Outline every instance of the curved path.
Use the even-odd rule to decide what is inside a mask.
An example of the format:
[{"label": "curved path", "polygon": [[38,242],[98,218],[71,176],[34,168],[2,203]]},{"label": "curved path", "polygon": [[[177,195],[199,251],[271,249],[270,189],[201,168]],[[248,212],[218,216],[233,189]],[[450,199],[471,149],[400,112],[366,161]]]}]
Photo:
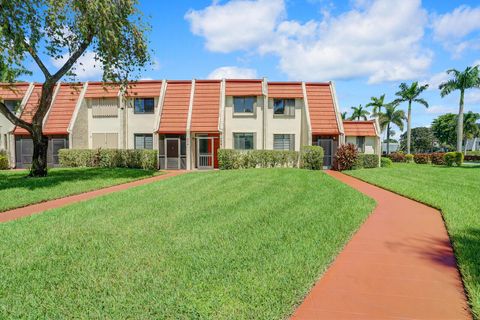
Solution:
[{"label": "curved path", "polygon": [[82,201],[115,192],[165,179],[187,172],[183,170],[177,170],[173,171],[162,171],[166,173],[152,177],[138,180],[87,192],[75,195],[68,196],[31,205],[2,212],[0,212],[0,223],[9,221],[39,213],[47,210],[65,206],[73,203]]},{"label": "curved path", "polygon": [[335,260],[328,270],[316,284],[304,301],[295,312],[292,319],[472,319],[451,245],[440,212],[430,207],[335,171],[327,171],[328,174],[376,200],[377,207]]}]

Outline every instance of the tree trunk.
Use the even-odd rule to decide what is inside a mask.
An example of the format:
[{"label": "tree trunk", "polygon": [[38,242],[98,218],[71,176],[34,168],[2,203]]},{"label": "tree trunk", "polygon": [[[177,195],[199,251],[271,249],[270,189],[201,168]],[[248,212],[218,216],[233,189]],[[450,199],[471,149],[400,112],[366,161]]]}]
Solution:
[{"label": "tree trunk", "polygon": [[390,134],[390,123],[388,123],[387,128],[387,150],[386,152],[388,156],[390,154],[389,150],[390,138],[389,140]]},{"label": "tree trunk", "polygon": [[464,99],[464,92],[463,88],[460,92],[460,97],[459,110],[457,126],[457,150],[458,152],[462,152],[463,131],[463,119]]},{"label": "tree trunk", "polygon": [[408,110],[407,127],[407,154],[410,154],[411,152],[411,101],[409,101]]},{"label": "tree trunk", "polygon": [[32,134],[33,148],[32,164],[29,175],[31,177],[43,177],[47,175],[47,158],[48,142],[48,138],[42,134],[42,127],[35,127]]}]

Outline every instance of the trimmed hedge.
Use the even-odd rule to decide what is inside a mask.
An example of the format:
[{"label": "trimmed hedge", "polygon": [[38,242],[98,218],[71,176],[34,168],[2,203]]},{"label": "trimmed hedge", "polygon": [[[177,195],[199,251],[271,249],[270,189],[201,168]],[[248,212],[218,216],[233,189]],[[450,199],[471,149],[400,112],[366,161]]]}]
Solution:
[{"label": "trimmed hedge", "polygon": [[59,152],[59,162],[62,167],[105,167],[112,168],[116,167],[133,168],[155,170],[158,168],[158,154],[157,150],[138,149],[132,150],[110,149],[61,149]]},{"label": "trimmed hedge", "polygon": [[470,155],[468,154],[464,156],[464,161],[479,162],[480,162],[480,155]]},{"label": "trimmed hedge", "polygon": [[411,163],[415,161],[414,160],[415,156],[412,154],[406,154],[405,156],[405,160],[407,163]]},{"label": "trimmed hedge", "polygon": [[414,157],[414,162],[417,164],[428,164],[430,161],[430,154],[420,153],[418,154],[416,154],[412,157]]},{"label": "trimmed hedge", "polygon": [[304,146],[302,149],[302,156],[301,167],[305,169],[317,170],[321,170],[323,168],[324,152],[323,148],[319,146]]},{"label": "trimmed hedge", "polygon": [[445,153],[439,152],[435,152],[430,155],[431,161],[432,164],[437,165],[445,165],[446,163],[444,159],[444,157]]},{"label": "trimmed hedge", "polygon": [[460,166],[462,165],[464,158],[464,157],[463,153],[459,152],[448,152],[444,154],[444,159],[447,166],[454,166],[452,165]]},{"label": "trimmed hedge", "polygon": [[379,165],[379,159],[378,155],[372,154],[358,154],[357,161],[354,169],[365,168],[377,168]]},{"label": "trimmed hedge", "polygon": [[381,157],[381,167],[391,167],[393,164],[392,160],[389,158],[385,157]]},{"label": "trimmed hedge", "polygon": [[389,158],[394,162],[405,162],[406,160],[405,154],[403,152],[399,151],[400,152],[395,152],[391,153],[388,155],[386,156]]},{"label": "trimmed hedge", "polygon": [[287,167],[298,167],[299,153],[295,151],[265,150],[253,150],[247,151],[227,149],[218,149],[218,158],[219,168],[223,170],[235,169],[258,168]]}]

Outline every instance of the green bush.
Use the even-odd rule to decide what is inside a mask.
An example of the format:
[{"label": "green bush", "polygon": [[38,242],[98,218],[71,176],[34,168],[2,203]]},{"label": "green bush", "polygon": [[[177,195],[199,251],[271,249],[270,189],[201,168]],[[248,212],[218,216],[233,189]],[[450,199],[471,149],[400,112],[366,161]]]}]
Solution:
[{"label": "green bush", "polygon": [[385,157],[381,157],[381,167],[391,167],[393,164],[392,160],[389,158]]},{"label": "green bush", "polygon": [[437,152],[431,154],[431,163],[435,165],[444,165],[446,164],[444,158],[445,153]]},{"label": "green bush", "polygon": [[335,155],[334,165],[334,169],[338,171],[349,170],[353,169],[357,165],[358,157],[358,151],[356,146],[350,143],[341,145],[342,146],[338,147]]},{"label": "green bush", "polygon": [[405,160],[407,163],[411,163],[414,162],[414,155],[412,154],[406,154],[405,156]]},{"label": "green bush", "polygon": [[218,149],[218,156],[219,168],[223,170],[253,168],[261,167],[259,168],[282,167],[297,167],[298,163],[299,153],[294,151],[264,150],[254,150],[248,151],[225,149]]},{"label": "green bush", "polygon": [[403,152],[399,151],[400,152],[394,152],[386,156],[389,158],[394,162],[405,162],[406,160],[405,154]]},{"label": "green bush", "polygon": [[59,162],[62,167],[101,167],[110,168],[119,167],[145,169],[153,170],[157,169],[158,163],[158,152],[155,150],[140,149],[136,150],[106,149],[96,149],[92,150],[88,149],[61,149],[59,152]]},{"label": "green bush", "polygon": [[358,154],[358,156],[356,164],[354,168],[354,169],[365,168],[377,168],[379,164],[379,159],[378,155],[372,154]]},{"label": "green bush", "polygon": [[430,160],[430,155],[428,154],[423,153],[419,153],[414,155],[414,162],[417,164],[428,164]]},{"label": "green bush", "polygon": [[0,154],[0,170],[5,170],[9,169],[9,162],[7,156],[4,154]]},{"label": "green bush", "polygon": [[320,170],[323,168],[324,156],[324,151],[322,147],[318,146],[304,146],[302,149],[302,168],[306,169],[315,170]]},{"label": "green bush", "polygon": [[477,151],[466,151],[466,155],[471,156],[480,156],[480,150],[475,150]]},{"label": "green bush", "polygon": [[452,165],[460,166],[462,165],[464,158],[463,153],[459,152],[448,152],[444,154],[444,159],[447,166],[454,166]]}]

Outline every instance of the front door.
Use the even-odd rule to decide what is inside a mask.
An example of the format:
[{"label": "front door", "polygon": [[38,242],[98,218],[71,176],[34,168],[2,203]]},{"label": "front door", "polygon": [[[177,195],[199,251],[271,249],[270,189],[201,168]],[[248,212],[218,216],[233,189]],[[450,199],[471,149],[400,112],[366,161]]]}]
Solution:
[{"label": "front door", "polygon": [[165,148],[166,152],[165,163],[165,167],[167,170],[170,169],[180,169],[180,139],[178,138],[166,138],[165,141]]},{"label": "front door", "polygon": [[197,167],[200,169],[212,169],[214,166],[214,137],[197,137]]},{"label": "front door", "polygon": [[324,152],[324,161],[323,165],[326,167],[330,167],[332,166],[333,152],[333,140],[331,139],[318,139],[317,144],[318,142],[318,146],[322,147]]}]

